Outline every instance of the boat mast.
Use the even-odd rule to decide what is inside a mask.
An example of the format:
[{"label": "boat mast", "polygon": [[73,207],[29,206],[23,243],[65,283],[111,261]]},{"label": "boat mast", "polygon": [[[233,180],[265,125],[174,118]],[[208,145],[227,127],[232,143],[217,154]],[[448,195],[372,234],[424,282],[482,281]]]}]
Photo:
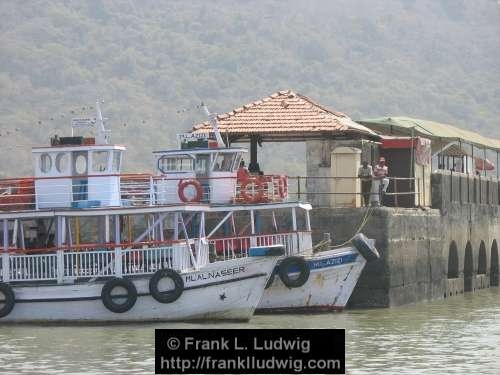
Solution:
[{"label": "boat mast", "polygon": [[209,119],[215,134],[216,140],[219,148],[224,148],[225,146],[221,135],[219,131],[218,126],[217,115],[209,111],[206,105],[202,102],[201,105]]},{"label": "boat mast", "polygon": [[106,133],[109,131],[105,129],[104,123],[104,119],[103,119],[99,103],[97,100],[96,105],[96,131],[97,129],[96,142],[98,144],[108,144],[108,137]]}]

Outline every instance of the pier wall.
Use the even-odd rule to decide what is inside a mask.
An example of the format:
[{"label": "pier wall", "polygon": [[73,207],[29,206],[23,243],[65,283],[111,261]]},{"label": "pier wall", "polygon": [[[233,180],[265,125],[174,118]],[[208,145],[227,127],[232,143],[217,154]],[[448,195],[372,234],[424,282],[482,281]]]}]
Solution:
[{"label": "pier wall", "polygon": [[323,232],[330,232],[335,244],[339,244],[349,239],[366,219],[362,232],[374,239],[381,258],[367,265],[349,302],[349,307],[389,307],[427,300],[446,298],[466,292],[470,292],[498,284],[499,261],[498,252],[498,242],[500,238],[500,207],[498,203],[498,183],[490,179],[488,183],[477,177],[452,176],[445,172],[433,175],[433,208],[400,208],[376,207],[367,212],[365,208],[321,208],[313,210],[311,217],[316,239],[320,239]]}]

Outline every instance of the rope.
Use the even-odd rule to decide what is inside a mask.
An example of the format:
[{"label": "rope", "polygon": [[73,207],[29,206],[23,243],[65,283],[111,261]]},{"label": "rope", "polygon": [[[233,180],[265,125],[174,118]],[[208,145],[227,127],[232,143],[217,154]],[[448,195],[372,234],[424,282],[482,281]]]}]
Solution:
[{"label": "rope", "polygon": [[366,211],[362,221],[361,221],[360,225],[354,234],[349,239],[344,242],[340,244],[333,245],[332,248],[338,248],[344,246],[352,241],[353,238],[361,231],[368,221],[368,220],[372,213],[374,208],[374,206],[370,206]]},{"label": "rope", "polygon": [[327,240],[323,240],[316,244],[310,249],[305,249],[307,250],[311,250],[314,252],[312,253],[321,252],[323,249],[323,247],[327,247],[331,245],[331,239],[325,239]]}]

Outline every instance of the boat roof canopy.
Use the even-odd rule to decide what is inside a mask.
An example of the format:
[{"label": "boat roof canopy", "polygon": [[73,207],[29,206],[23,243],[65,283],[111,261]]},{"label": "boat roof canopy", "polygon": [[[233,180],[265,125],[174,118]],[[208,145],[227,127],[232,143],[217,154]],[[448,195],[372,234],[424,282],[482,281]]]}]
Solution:
[{"label": "boat roof canopy", "polygon": [[98,151],[109,150],[126,150],[126,146],[121,145],[102,144],[104,145],[65,145],[33,147],[32,149],[32,153],[49,152],[62,152],[77,151],[94,150]]},{"label": "boat roof canopy", "polygon": [[248,205],[241,205],[195,204],[185,204],[181,205],[177,204],[152,206],[144,207],[139,206],[107,207],[100,207],[84,209],[61,208],[43,209],[35,211],[0,211],[0,220],[7,219],[20,219],[49,218],[58,216],[75,217],[114,215],[132,215],[137,214],[172,213],[176,212],[183,213],[203,212],[207,213],[214,212],[228,212],[257,210],[272,210],[297,208],[309,211],[313,208],[309,203],[297,202],[271,203]]},{"label": "boat roof canopy", "polygon": [[153,151],[153,154],[170,155],[176,155],[197,154],[203,154],[212,153],[210,154],[219,153],[233,153],[237,152],[242,153],[246,153],[249,151],[245,148],[240,147],[236,148],[205,148],[187,149],[171,150],[157,151]]}]

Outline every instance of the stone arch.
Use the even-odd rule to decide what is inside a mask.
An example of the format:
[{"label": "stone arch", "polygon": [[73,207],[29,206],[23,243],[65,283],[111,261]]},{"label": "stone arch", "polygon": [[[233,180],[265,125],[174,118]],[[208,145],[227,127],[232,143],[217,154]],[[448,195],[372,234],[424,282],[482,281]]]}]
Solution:
[{"label": "stone arch", "polygon": [[465,249],[464,264],[464,272],[463,270],[464,278],[464,292],[469,292],[473,291],[473,252],[471,243],[468,241]]},{"label": "stone arch", "polygon": [[493,240],[491,248],[490,265],[490,285],[493,286],[499,286],[499,261],[498,248],[497,241]]},{"label": "stone arch", "polygon": [[455,241],[451,241],[449,248],[448,261],[448,279],[457,278],[459,277],[459,269],[458,250],[457,245]]},{"label": "stone arch", "polygon": [[486,274],[487,266],[486,246],[484,241],[481,241],[479,249],[478,260],[478,265],[477,274]]}]

